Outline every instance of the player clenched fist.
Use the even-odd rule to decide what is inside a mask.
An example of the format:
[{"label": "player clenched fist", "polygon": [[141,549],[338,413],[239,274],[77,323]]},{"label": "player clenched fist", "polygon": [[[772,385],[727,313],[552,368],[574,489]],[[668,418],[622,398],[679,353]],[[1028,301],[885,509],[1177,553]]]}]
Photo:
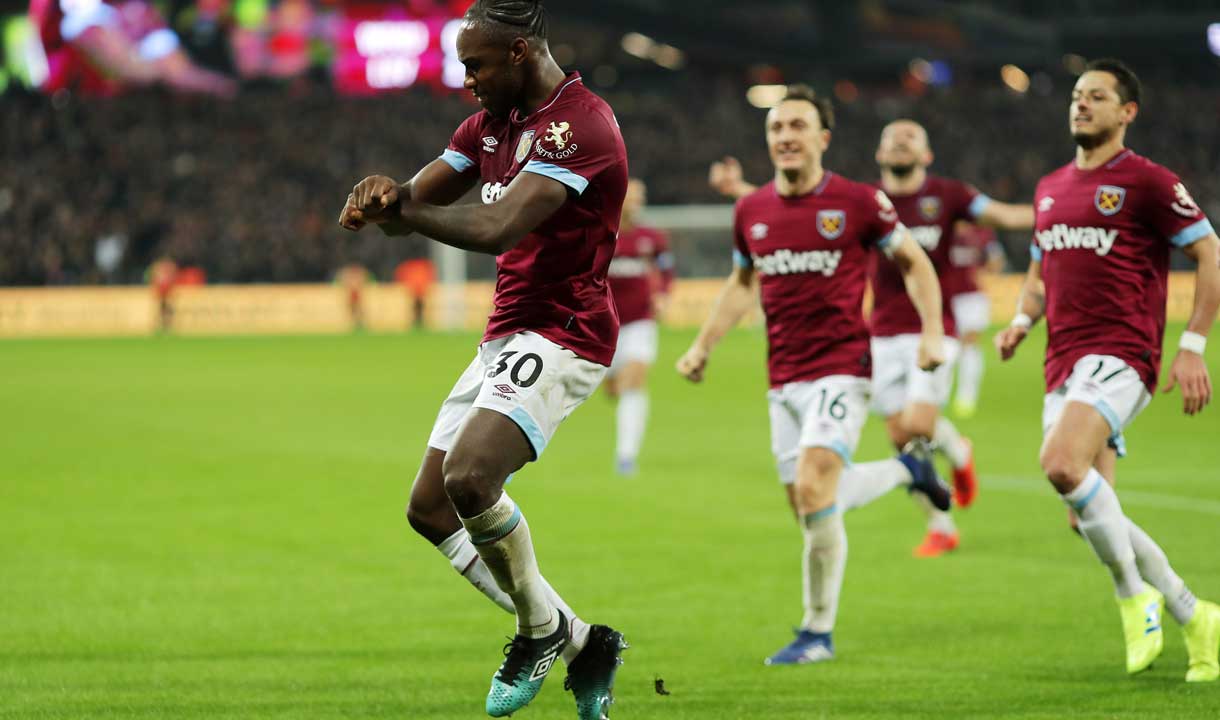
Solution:
[{"label": "player clenched fist", "polygon": [[386,176],[375,175],[367,177],[354,186],[341,213],[339,221],[340,226],[353,231],[361,229],[367,223],[381,224],[392,219],[397,209],[403,190],[402,186],[394,180]]},{"label": "player clenched fist", "polygon": [[697,383],[702,381],[708,358],[708,352],[706,348],[696,343],[690,347],[676,363],[676,370],[689,381]]}]

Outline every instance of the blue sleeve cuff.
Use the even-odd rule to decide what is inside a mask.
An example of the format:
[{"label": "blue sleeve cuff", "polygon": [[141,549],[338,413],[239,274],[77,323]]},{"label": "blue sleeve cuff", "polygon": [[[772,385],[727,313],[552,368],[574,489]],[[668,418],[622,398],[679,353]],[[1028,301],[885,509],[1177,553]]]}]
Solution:
[{"label": "blue sleeve cuff", "polygon": [[572,189],[578,194],[582,194],[589,184],[587,179],[565,168],[531,159],[523,168],[522,171],[542,175],[557,181]]},{"label": "blue sleeve cuff", "polygon": [[1032,243],[1030,247],[1030,255],[1031,261],[1041,262],[1043,258],[1043,251],[1036,243]]},{"label": "blue sleeve cuff", "polygon": [[733,261],[735,266],[739,268],[751,268],[753,265],[752,260],[744,254],[739,249],[734,249],[733,254]]},{"label": "blue sleeve cuff", "polygon": [[902,223],[898,223],[893,231],[884,236],[877,241],[877,247],[886,252],[891,252],[901,240],[902,234],[906,229]]},{"label": "blue sleeve cuff", "polygon": [[673,269],[675,264],[673,254],[669,252],[664,252],[656,255],[655,262],[658,268],[659,269],[665,271]]},{"label": "blue sleeve cuff", "polygon": [[451,149],[446,149],[439,158],[451,166],[457,172],[462,173],[474,167],[474,161],[458,151]]},{"label": "blue sleeve cuff", "polygon": [[978,219],[993,200],[980,192],[972,201],[969,206],[969,213],[973,219]]},{"label": "blue sleeve cuff", "polygon": [[1170,241],[1174,246],[1183,247],[1190,245],[1209,235],[1214,234],[1214,230],[1209,220],[1205,218],[1185,228],[1171,238]]}]

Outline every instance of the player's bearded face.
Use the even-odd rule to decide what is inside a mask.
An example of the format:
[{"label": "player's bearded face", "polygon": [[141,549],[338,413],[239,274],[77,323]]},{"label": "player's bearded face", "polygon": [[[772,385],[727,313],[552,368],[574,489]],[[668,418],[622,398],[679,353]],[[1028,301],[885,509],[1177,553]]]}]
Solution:
[{"label": "player's bearded face", "polygon": [[496,41],[478,25],[468,23],[463,25],[457,39],[458,56],[466,67],[464,87],[472,92],[482,107],[493,116],[506,117],[515,105],[524,85],[524,68],[520,61],[522,49]]},{"label": "player's bearded face", "polygon": [[826,148],[830,135],[822,130],[817,110],[809,103],[804,101],[787,101],[772,109],[767,118],[767,138],[770,155],[777,170],[795,173],[811,170]]},{"label": "player's bearded face", "polygon": [[1113,76],[1104,72],[1092,71],[1084,74],[1079,78],[1074,88],[1069,109],[1069,125],[1073,138],[1079,146],[1087,150],[1103,145],[1111,139],[1127,121],[1123,104]]},{"label": "player's bearded face", "polygon": [[906,176],[913,172],[916,167],[925,167],[931,163],[931,155],[926,134],[921,126],[912,122],[899,121],[887,126],[882,134],[876,157],[878,165],[900,176]]}]

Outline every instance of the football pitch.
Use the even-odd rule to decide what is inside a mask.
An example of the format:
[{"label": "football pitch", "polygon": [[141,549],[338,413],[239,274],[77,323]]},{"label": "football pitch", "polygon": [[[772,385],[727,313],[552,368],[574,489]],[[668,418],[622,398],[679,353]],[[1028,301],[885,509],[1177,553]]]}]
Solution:
[{"label": "football pitch", "polygon": [[[0,347],[0,718],[477,718],[514,621],[470,588],[404,520],[408,490],[439,404],[475,351],[472,333],[333,337],[8,341]],[[1038,472],[1042,335],[1036,332],[1013,363],[1001,366],[990,351],[980,413],[958,426],[974,440],[982,486],[977,504],[959,515],[961,550],[937,561],[911,558],[924,526],[915,505],[900,491],[847,516],[850,552],[833,662],[816,666],[765,668],[761,660],[789,640],[800,615],[800,535],[786,508],[769,453],[763,336],[739,329],[714,354],[704,386],[690,386],[670,369],[693,333],[666,330],[653,380],[651,424],[637,478],[613,475],[613,407],[600,393],[567,420],[541,459],[516,475],[509,489],[529,518],[543,572],[585,619],[621,628],[632,646],[618,677],[613,719],[862,718],[1220,718],[1220,684],[1186,685],[1183,638],[1166,615],[1166,652],[1151,671],[1132,679],[1124,674],[1120,626],[1108,574],[1066,525],[1065,509]],[[1120,496],[1129,515],[1160,541],[1178,571],[1201,597],[1220,599],[1220,406],[1187,419],[1178,394],[1158,397],[1127,434],[1131,457],[1119,465]],[[520,719],[576,718],[559,667]],[[880,421],[870,420],[856,460],[888,456]],[[1212,379],[1220,381],[1220,349],[1212,349]]]}]

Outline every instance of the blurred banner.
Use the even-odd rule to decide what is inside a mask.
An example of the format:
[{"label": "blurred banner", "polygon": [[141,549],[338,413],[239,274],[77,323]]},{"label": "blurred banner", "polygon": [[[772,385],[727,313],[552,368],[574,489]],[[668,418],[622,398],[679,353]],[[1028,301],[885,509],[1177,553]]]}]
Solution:
[{"label": "blurred banner", "polygon": [[[423,312],[418,326],[434,330],[482,330],[490,313],[493,282],[471,282],[457,287],[433,286],[418,300],[409,289],[394,284],[369,284],[355,291],[334,285],[187,286],[175,289],[162,305],[161,297],[151,288],[58,288],[0,289],[0,337],[149,335],[158,332],[191,335],[342,333],[360,329],[378,332],[404,331],[417,325],[416,312]],[[663,323],[672,327],[693,328],[700,326],[724,281],[720,279],[677,280]],[[992,300],[992,321],[999,324],[1010,320],[1024,276],[1011,274],[983,278],[983,283]],[[1187,321],[1193,306],[1194,274],[1176,272],[1170,276],[1168,312],[1169,321]],[[755,313],[748,324],[757,324],[759,317]]]},{"label": "blurred banner", "polygon": [[0,17],[0,41],[4,57],[0,83],[13,83],[49,93],[64,90],[103,96],[118,94],[129,87],[159,84],[185,92],[232,95],[238,81],[287,80],[311,73],[328,75],[341,94],[368,95],[422,84],[444,93],[462,87],[465,70],[456,57],[456,37],[460,19],[473,0],[342,1],[338,0],[31,0],[28,16]]}]

